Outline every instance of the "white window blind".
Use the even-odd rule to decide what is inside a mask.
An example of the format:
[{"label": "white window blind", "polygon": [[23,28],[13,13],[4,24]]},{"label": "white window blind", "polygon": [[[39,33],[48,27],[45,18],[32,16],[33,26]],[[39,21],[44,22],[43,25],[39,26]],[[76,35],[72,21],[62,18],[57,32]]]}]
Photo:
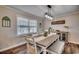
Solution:
[{"label": "white window blind", "polygon": [[25,18],[19,17],[17,17],[17,33],[18,35],[22,34],[26,34],[33,33],[37,32],[37,21],[35,20],[29,20]]},{"label": "white window blind", "polygon": [[34,33],[37,32],[37,21],[35,20],[31,20],[29,21],[30,33]]}]

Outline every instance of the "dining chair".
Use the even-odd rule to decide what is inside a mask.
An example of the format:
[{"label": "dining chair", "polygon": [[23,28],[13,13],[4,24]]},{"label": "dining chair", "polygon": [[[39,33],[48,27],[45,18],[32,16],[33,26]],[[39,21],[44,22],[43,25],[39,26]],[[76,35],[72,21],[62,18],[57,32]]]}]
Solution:
[{"label": "dining chair", "polygon": [[57,41],[53,43],[50,47],[47,48],[47,52],[51,54],[61,54],[63,52],[65,43],[64,41],[57,40]]},{"label": "dining chair", "polygon": [[41,51],[40,47],[38,47],[35,41],[33,36],[30,37],[31,40],[32,38],[32,45],[31,42],[27,39],[29,39],[29,35],[28,37],[27,35],[25,39],[27,44],[26,43],[27,49],[27,54],[37,54],[41,53]]}]

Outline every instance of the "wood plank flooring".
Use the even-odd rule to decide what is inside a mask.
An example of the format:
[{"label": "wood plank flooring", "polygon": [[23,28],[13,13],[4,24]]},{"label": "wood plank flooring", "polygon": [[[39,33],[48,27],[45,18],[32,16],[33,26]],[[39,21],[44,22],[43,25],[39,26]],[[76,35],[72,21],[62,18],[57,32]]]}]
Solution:
[{"label": "wood plank flooring", "polygon": [[64,49],[63,53],[66,54],[79,54],[79,45],[78,44],[70,43],[66,43]]},{"label": "wood plank flooring", "polygon": [[[64,48],[63,54],[79,54],[79,45],[78,44],[70,43],[66,43],[64,47]],[[0,53],[1,54],[27,54],[27,51],[26,53],[27,49],[26,44],[19,46],[5,51],[1,52]]]},{"label": "wood plank flooring", "polygon": [[27,49],[26,44],[23,44],[23,45],[15,47],[12,48],[5,51],[0,52],[0,54],[25,54],[27,50],[25,49]]}]

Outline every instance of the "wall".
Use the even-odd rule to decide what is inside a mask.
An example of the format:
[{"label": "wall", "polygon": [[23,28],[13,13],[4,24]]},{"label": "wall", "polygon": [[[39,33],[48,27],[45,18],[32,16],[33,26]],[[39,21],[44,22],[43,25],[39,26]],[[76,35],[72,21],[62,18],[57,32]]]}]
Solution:
[{"label": "wall", "polygon": [[[16,23],[17,19],[17,16],[20,16],[28,18],[29,20],[32,19],[33,21],[33,19],[38,21],[38,22],[38,26],[40,22],[42,23],[42,18],[32,15],[28,13],[24,14],[26,13],[17,12],[11,9],[7,8],[4,6],[0,6],[0,51],[5,50],[12,47],[13,45],[13,47],[19,45],[23,43],[25,43],[24,37],[21,37],[17,36],[17,29],[16,25],[17,21]],[[3,16],[8,16],[11,20],[11,27],[10,28],[6,28],[2,27],[2,20],[1,20]],[[40,30],[39,25],[38,27],[38,32],[40,32]],[[42,26],[41,29],[43,28]]]},{"label": "wall", "polygon": [[[79,11],[73,13],[60,17],[59,17],[53,20],[65,20],[67,22],[65,24],[61,25],[52,25],[52,28],[56,30],[66,31],[70,33],[69,34],[68,41],[70,42],[79,44]],[[46,21],[45,24],[45,28],[48,28],[48,24],[52,23],[48,21]],[[64,28],[64,26],[69,26],[69,29]],[[46,27],[46,25],[47,25],[47,26]],[[50,24],[50,26],[51,26],[51,25]]]}]

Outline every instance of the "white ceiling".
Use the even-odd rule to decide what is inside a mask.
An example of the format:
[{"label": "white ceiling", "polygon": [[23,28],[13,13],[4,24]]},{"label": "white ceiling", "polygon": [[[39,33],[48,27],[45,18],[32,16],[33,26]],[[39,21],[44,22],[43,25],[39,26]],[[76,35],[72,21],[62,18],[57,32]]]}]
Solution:
[{"label": "white ceiling", "polygon": [[[44,17],[45,12],[49,11],[47,10],[49,9],[45,6],[47,5],[10,5],[9,7],[15,8],[15,9],[19,10],[30,13],[37,16]],[[52,5],[52,11],[51,12],[53,16],[60,16],[71,12],[79,10],[79,6],[77,5]]]}]

